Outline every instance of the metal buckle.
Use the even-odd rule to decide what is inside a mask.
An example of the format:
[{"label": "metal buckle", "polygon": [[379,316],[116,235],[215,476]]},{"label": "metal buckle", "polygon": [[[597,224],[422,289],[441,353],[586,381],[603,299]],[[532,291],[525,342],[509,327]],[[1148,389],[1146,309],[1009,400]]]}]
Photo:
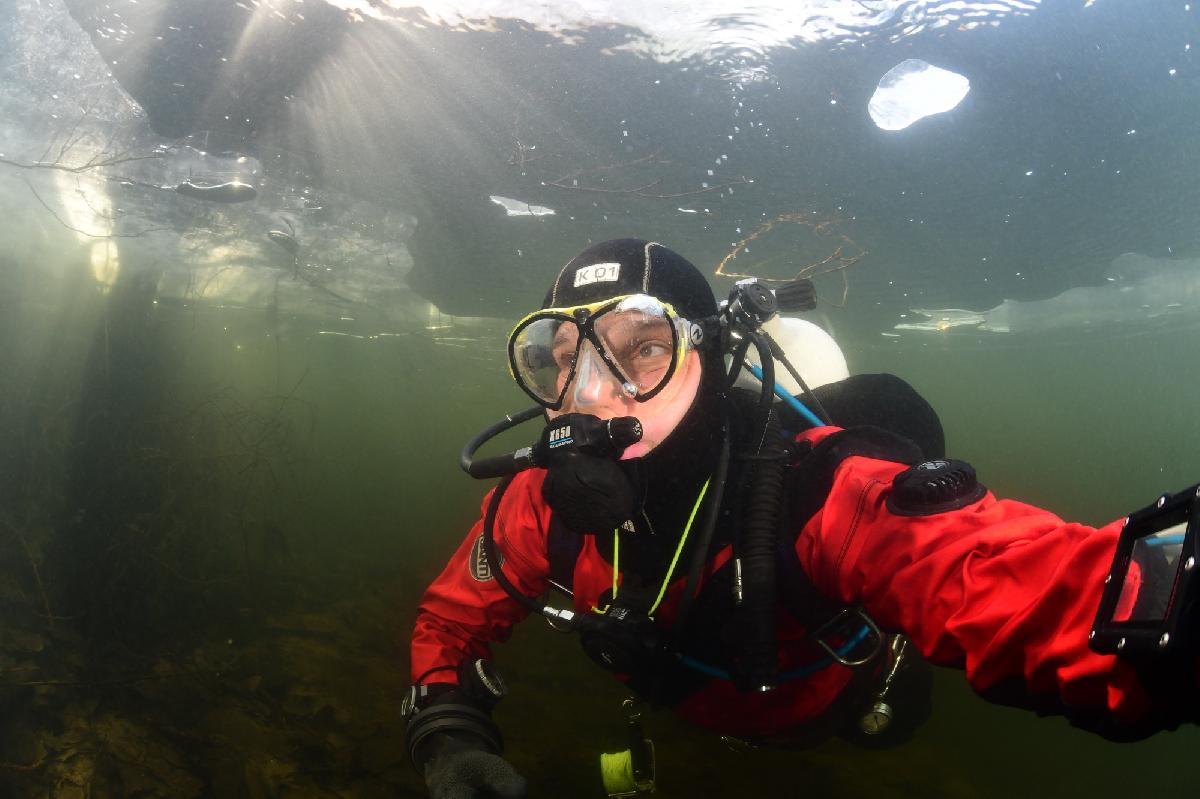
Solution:
[{"label": "metal buckle", "polygon": [[[830,619],[815,630],[810,635],[837,663],[849,667],[856,667],[864,665],[877,657],[883,649],[885,637],[876,623],[860,606],[850,606],[843,609]],[[848,659],[837,651],[822,637],[826,634],[843,629],[843,619],[856,614],[874,637],[874,643],[866,657],[855,660]]]},{"label": "metal buckle", "polygon": [[423,696],[424,691],[420,691],[425,687],[412,684],[407,693],[402,700],[400,706],[400,715],[406,721],[410,720],[413,715],[417,712],[419,699]]}]

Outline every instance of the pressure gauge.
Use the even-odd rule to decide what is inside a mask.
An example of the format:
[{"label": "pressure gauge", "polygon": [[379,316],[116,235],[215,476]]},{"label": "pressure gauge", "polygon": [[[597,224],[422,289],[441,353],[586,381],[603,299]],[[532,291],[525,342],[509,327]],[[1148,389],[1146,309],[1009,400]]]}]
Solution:
[{"label": "pressure gauge", "polygon": [[878,735],[884,732],[889,726],[893,717],[893,710],[890,705],[882,701],[877,701],[872,706],[870,710],[861,717],[859,721],[860,729],[867,735]]}]

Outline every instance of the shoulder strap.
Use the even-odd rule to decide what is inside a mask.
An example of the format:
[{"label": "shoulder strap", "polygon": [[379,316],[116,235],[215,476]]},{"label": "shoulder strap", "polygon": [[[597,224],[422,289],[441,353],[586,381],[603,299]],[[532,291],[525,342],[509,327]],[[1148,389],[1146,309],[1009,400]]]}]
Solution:
[{"label": "shoulder strap", "polygon": [[581,534],[570,531],[559,522],[555,514],[551,514],[550,523],[547,538],[547,555],[550,567],[549,578],[551,586],[568,596],[573,596],[573,582],[575,567],[583,546],[583,538]]},{"label": "shoulder strap", "polygon": [[795,539],[804,526],[826,501],[832,486],[834,472],[843,460],[852,456],[866,456],[908,464],[919,463],[923,456],[919,447],[901,436],[878,427],[860,426],[835,433],[824,439],[785,475],[787,506],[779,516],[784,527],[777,540],[778,591],[780,599],[789,612],[808,630],[816,630],[844,610],[844,606],[820,593],[806,573],[795,550]]},{"label": "shoulder strap", "polygon": [[[893,374],[857,374],[840,381],[815,388],[812,392],[830,414],[834,425],[847,429],[868,425],[876,426],[908,439],[921,449],[922,461],[945,458],[945,436],[939,417],[930,404],[907,383]],[[778,406],[783,429],[802,430],[808,426],[786,402]]]},{"label": "shoulder strap", "polygon": [[863,425],[836,432],[824,438],[806,454],[785,478],[789,506],[782,515],[792,527],[789,537],[794,537],[800,530],[824,504],[832,488],[835,470],[848,457],[862,456],[895,462],[912,466],[924,460],[921,448],[906,438],[879,427]]}]

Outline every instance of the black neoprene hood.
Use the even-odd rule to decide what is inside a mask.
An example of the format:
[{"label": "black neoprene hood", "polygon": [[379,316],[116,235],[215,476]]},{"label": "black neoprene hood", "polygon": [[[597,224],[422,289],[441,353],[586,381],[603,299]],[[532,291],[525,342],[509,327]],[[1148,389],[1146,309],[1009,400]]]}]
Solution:
[{"label": "black neoprene hood", "polygon": [[627,294],[646,294],[670,303],[683,318],[693,321],[714,315],[717,307],[711,287],[701,272],[682,256],[658,243],[636,239],[614,239],[591,246],[569,261],[559,273],[543,303],[543,308],[576,306]]},{"label": "black neoprene hood", "polygon": [[[722,353],[715,337],[701,345],[701,383],[691,406],[676,428],[646,456],[619,462],[640,494],[645,518],[669,540],[681,530],[702,483],[712,473],[722,429],[720,407],[725,375]],[[703,274],[685,258],[659,243],[638,239],[615,239],[591,246],[564,265],[545,298],[542,308],[567,308],[630,294],[646,294],[671,304],[682,318],[695,322],[718,313],[712,288]],[[661,574],[661,564],[653,557],[654,564],[650,571]],[[631,551],[631,562],[638,559]]]}]

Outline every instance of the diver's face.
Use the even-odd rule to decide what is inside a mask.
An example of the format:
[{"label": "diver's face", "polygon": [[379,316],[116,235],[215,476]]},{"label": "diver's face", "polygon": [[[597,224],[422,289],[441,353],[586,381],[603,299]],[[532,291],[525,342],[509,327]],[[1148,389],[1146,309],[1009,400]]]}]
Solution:
[{"label": "diver's face", "polygon": [[[603,342],[604,352],[629,382],[626,386],[617,385],[628,395],[643,395],[654,391],[669,373],[674,358],[676,339],[675,324],[662,314],[649,314],[639,308],[619,310],[602,313],[593,320],[595,341]],[[552,355],[557,371],[556,394],[561,397],[578,354],[574,391],[576,404],[596,403],[599,399],[600,384],[595,380],[595,368],[612,376],[612,371],[599,355],[593,340],[585,341],[583,350],[578,348],[580,328],[571,322],[558,325],[552,344]]]},{"label": "diver's face", "polygon": [[[641,421],[643,431],[642,440],[625,450],[622,459],[647,455],[674,430],[692,404],[700,383],[701,369],[699,354],[695,351],[688,351],[668,383],[659,393],[647,401],[639,402],[630,396],[617,378],[601,359],[590,341],[585,340],[579,350],[578,362],[570,386],[565,386],[576,347],[572,336],[564,336],[561,347],[555,341],[555,355],[559,370],[559,389],[568,388],[561,410],[547,412],[549,419],[568,413],[586,413],[605,419],[632,415]],[[655,386],[670,367],[671,343],[668,332],[665,342],[654,339],[643,340],[617,357],[624,371],[640,385]]]}]

